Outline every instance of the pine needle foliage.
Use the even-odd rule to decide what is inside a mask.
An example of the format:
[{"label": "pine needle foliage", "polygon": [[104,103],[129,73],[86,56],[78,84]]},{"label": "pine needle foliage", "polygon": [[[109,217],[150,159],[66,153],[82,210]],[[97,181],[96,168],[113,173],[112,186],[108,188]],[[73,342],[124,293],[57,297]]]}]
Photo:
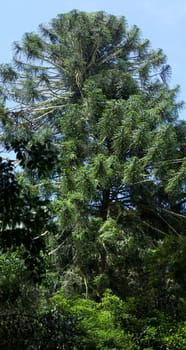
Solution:
[{"label": "pine needle foliage", "polygon": [[[186,175],[186,123],[178,119],[182,103],[177,102],[178,87],[170,88],[168,84],[171,69],[162,50],[153,50],[148,40],[142,38],[138,26],[128,27],[125,17],[116,17],[103,12],[87,13],[74,10],[69,13],[59,15],[47,25],[40,25],[38,33],[26,33],[20,43],[15,43],[12,65],[0,65],[1,89],[2,100],[9,100],[14,104],[1,116],[1,125],[3,132],[1,139],[7,150],[13,150],[21,167],[18,182],[22,176],[31,190],[37,192],[38,200],[46,200],[51,217],[46,219],[53,226],[45,241],[54,271],[59,274],[60,286],[67,295],[79,295],[99,301],[107,288],[122,298],[135,298],[136,315],[150,315],[152,309],[172,314],[179,309],[177,294],[185,298],[185,273],[177,273],[182,263],[185,250]],[[175,250],[170,260],[166,257],[171,251]],[[152,262],[155,266],[156,274],[153,269]]]}]

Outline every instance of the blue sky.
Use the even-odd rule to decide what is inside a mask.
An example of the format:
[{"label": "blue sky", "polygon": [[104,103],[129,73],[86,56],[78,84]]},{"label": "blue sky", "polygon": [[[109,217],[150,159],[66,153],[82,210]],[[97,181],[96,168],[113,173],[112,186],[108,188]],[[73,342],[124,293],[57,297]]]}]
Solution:
[{"label": "blue sky", "polygon": [[[186,0],[96,0],[92,1],[86,0],[32,0],[28,1],[22,0],[6,0],[1,3],[0,24],[0,63],[6,63],[11,60],[12,52],[12,41],[19,41],[25,32],[36,31],[39,24],[48,22],[59,13],[63,13],[75,9],[91,12],[92,11],[103,10],[109,13],[126,17],[129,26],[136,24],[141,30],[143,38],[149,38],[154,49],[159,48],[163,49],[168,58],[168,62],[172,68],[172,77],[170,82],[171,86],[180,85],[181,89],[179,99],[186,101],[186,70],[185,66],[186,58],[186,44],[185,40],[186,30]],[[186,109],[181,113],[181,117],[186,118]]]}]

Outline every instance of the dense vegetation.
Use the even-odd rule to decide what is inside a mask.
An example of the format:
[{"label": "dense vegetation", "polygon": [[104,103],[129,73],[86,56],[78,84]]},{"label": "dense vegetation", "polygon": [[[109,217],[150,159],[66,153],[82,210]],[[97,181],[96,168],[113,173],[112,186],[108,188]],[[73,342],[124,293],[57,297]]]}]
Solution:
[{"label": "dense vegetation", "polygon": [[13,151],[16,160],[0,159],[0,250],[0,349],[88,349],[137,350],[150,349],[173,350],[186,348],[186,239],[185,230],[186,196],[186,123],[178,118],[182,103],[177,102],[178,88],[169,88],[170,67],[162,50],[152,50],[149,41],[141,38],[139,29],[135,26],[129,29],[125,20],[102,12],[87,14],[83,12],[73,11],[67,14],[58,15],[49,25],[40,25],[38,33],[26,33],[20,43],[14,43],[13,63],[0,66],[1,88],[1,144],[7,152]]}]

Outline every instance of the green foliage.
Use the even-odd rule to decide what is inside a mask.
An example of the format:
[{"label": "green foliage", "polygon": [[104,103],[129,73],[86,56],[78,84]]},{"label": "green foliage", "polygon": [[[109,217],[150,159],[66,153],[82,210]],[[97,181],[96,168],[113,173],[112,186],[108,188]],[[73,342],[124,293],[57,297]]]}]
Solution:
[{"label": "green foliage", "polygon": [[52,305],[58,306],[62,313],[66,310],[71,312],[76,320],[77,324],[77,331],[75,339],[75,349],[123,349],[123,347],[127,347],[127,349],[137,349],[131,335],[126,332],[122,328],[119,320],[118,313],[123,311],[123,302],[118,297],[111,295],[109,292],[105,294],[100,304],[90,299],[79,299],[70,300],[65,298],[64,295],[59,292],[51,300]]},{"label": "green foliage", "polygon": [[161,315],[157,315],[154,319],[147,320],[147,324],[143,329],[140,335],[139,346],[140,349],[171,349],[169,350],[178,349],[185,349],[185,333],[186,329],[185,326],[185,322],[181,322],[175,323],[171,320],[160,314]]},{"label": "green foliage", "polygon": [[[182,103],[177,102],[178,88],[169,89],[170,67],[162,50],[152,50],[148,40],[141,38],[139,29],[135,26],[128,28],[125,18],[108,15],[103,12],[85,13],[74,10],[69,13],[59,15],[47,25],[40,25],[38,33],[26,33],[21,42],[14,44],[13,64],[0,65],[1,101],[11,100],[12,109],[0,107],[1,137],[0,142],[6,150],[15,152],[16,161],[0,159],[0,242],[2,253],[0,267],[2,271],[0,296],[2,305],[9,311],[2,314],[0,340],[3,348],[12,349],[17,345],[20,349],[149,349],[180,349],[185,347],[185,255],[186,251],[185,232],[185,185],[186,123],[177,119]],[[13,306],[13,295],[17,297]],[[31,294],[26,290],[29,285]]]},{"label": "green foliage", "polygon": [[48,210],[46,207],[46,201],[39,198],[38,191],[33,190],[32,186],[24,181],[21,175],[15,174],[14,169],[15,169],[13,161],[7,160],[0,158],[0,164],[1,172],[0,176],[1,180],[0,198],[0,239],[1,249],[5,252],[11,249],[15,250],[19,247],[23,247],[22,255],[35,280],[39,280],[44,271],[43,272],[44,264],[43,253],[45,249],[45,242],[42,236],[42,233],[47,230],[48,220]]},{"label": "green foliage", "polygon": [[39,293],[38,288],[31,283],[30,274],[22,257],[22,252],[18,250],[14,252],[9,251],[3,254],[1,251],[0,264],[0,345],[1,349],[14,349],[17,347],[25,349],[28,349],[30,341],[36,334],[36,328],[38,325],[37,319],[34,315],[39,303]]}]

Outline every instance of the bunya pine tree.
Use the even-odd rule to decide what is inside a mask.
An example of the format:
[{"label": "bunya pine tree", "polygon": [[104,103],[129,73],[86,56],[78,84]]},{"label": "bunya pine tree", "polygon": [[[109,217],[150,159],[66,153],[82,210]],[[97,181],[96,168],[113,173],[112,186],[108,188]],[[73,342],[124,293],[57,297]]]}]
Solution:
[{"label": "bunya pine tree", "polygon": [[[178,88],[169,88],[170,67],[162,50],[152,50],[148,40],[142,38],[137,25],[129,29],[124,17],[117,17],[100,12],[87,14],[75,10],[67,14],[60,14],[47,25],[40,25],[38,33],[26,33],[21,42],[14,44],[14,54],[12,64],[0,66],[2,84],[1,91],[2,100],[11,100],[12,104],[5,116],[1,118],[3,133],[2,140],[7,150],[14,150],[21,169],[17,174],[18,182],[24,177],[32,190],[36,189],[40,200],[47,200],[53,229],[47,236],[45,243],[54,268],[59,276],[59,284],[69,295],[79,293],[88,297],[100,298],[105,289],[109,288],[121,298],[146,296],[141,303],[142,312],[155,306],[163,311],[175,300],[178,289],[183,297],[185,290],[185,277],[183,257],[186,245],[184,233],[185,212],[186,148],[186,123],[178,119],[179,109],[183,104],[177,102]],[[43,234],[38,226],[38,235]]]}]

